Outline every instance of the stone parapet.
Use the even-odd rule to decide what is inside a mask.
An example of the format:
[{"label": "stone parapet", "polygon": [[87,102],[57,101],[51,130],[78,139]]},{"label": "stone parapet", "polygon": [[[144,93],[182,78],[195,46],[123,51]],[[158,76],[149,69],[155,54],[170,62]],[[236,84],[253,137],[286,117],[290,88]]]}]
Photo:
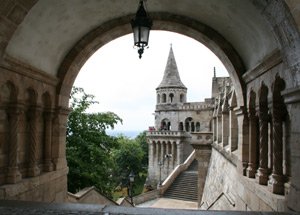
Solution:
[{"label": "stone parapet", "polygon": [[190,136],[187,132],[183,131],[149,131],[145,134],[149,137],[190,137]]}]

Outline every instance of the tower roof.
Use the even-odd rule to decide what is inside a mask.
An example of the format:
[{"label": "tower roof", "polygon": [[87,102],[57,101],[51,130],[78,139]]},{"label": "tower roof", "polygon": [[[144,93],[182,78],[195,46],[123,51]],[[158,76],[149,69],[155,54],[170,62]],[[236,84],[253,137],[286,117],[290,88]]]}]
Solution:
[{"label": "tower roof", "polygon": [[171,45],[168,58],[164,73],[163,79],[158,88],[184,88],[186,89],[185,85],[182,83],[180,78],[176,62],[173,51],[172,47]]}]

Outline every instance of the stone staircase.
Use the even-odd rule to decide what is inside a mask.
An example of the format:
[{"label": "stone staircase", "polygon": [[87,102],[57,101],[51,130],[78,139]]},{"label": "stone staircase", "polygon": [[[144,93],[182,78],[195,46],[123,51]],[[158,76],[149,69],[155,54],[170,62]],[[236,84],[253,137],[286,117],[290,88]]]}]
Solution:
[{"label": "stone staircase", "polygon": [[167,198],[177,199],[182,200],[189,201],[193,201],[197,202],[198,191],[197,186],[198,182],[197,163],[195,159],[191,164],[189,168],[178,176],[173,183],[167,190],[164,194],[163,196]]}]

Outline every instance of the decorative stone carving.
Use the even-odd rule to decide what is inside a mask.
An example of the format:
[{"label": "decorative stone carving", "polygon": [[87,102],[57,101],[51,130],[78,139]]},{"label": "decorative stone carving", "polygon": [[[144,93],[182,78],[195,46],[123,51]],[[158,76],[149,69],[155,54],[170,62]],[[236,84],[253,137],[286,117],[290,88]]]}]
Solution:
[{"label": "decorative stone carving", "polygon": [[259,119],[259,135],[260,133],[259,140],[259,166],[258,171],[256,176],[258,183],[263,185],[267,185],[268,177],[268,118],[269,120],[268,111],[268,104],[267,97],[268,91],[267,87],[263,84],[262,85],[259,94],[259,109],[258,113]]},{"label": "decorative stone carving", "polygon": [[257,148],[257,120],[255,108],[255,100],[256,96],[254,92],[252,90],[250,93],[249,110],[248,108],[249,115],[248,113],[249,119],[249,161],[247,171],[247,176],[250,178],[255,178],[255,176],[257,168],[257,156],[256,158],[257,150],[256,152]]},{"label": "decorative stone carving", "polygon": [[287,112],[281,95],[281,91],[285,89],[285,84],[283,80],[278,76],[276,76],[275,81],[272,87],[273,89],[273,98],[272,105],[273,103],[272,111],[273,133],[273,163],[272,174],[268,183],[270,190],[274,193],[284,195],[284,186],[285,178],[283,175],[283,128],[282,126],[286,116]]}]

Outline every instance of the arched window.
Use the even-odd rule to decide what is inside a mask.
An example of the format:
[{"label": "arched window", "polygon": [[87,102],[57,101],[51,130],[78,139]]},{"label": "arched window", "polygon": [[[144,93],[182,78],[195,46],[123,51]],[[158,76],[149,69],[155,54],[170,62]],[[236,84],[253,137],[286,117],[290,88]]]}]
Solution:
[{"label": "arched window", "polygon": [[191,132],[195,132],[195,123],[193,122],[191,122]]},{"label": "arched window", "polygon": [[170,93],[169,96],[170,103],[173,103],[174,95],[173,93]]},{"label": "arched window", "polygon": [[183,131],[183,122],[180,122],[179,125],[179,131]]},{"label": "arched window", "polygon": [[166,103],[166,94],[162,94],[162,103]]},{"label": "arched window", "polygon": [[187,119],[186,117],[185,124],[185,131],[189,132],[191,129],[191,125],[192,119],[193,118],[189,117]]},{"label": "arched window", "polygon": [[161,103],[160,102],[160,94],[157,94],[157,104]]},{"label": "arched window", "polygon": [[171,128],[171,124],[170,120],[166,119],[164,119],[163,121],[162,119],[161,126],[161,130],[170,130]]},{"label": "arched window", "polygon": [[196,122],[196,132],[200,132],[200,122]]},{"label": "arched window", "polygon": [[184,94],[180,94],[180,102],[183,103],[184,101]]}]

